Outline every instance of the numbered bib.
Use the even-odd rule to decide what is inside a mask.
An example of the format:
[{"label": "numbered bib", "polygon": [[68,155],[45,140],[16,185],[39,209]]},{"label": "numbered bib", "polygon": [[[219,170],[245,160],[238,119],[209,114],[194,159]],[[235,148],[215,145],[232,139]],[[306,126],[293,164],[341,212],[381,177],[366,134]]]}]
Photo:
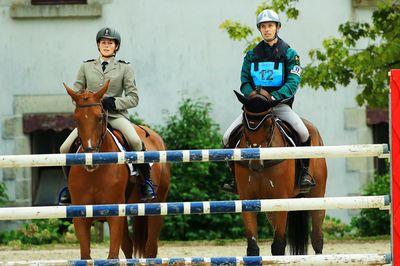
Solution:
[{"label": "numbered bib", "polygon": [[272,87],[281,87],[284,83],[284,77],[283,64],[282,62],[278,63],[272,62],[258,62],[258,66],[254,63],[251,64],[251,75],[255,86]]}]

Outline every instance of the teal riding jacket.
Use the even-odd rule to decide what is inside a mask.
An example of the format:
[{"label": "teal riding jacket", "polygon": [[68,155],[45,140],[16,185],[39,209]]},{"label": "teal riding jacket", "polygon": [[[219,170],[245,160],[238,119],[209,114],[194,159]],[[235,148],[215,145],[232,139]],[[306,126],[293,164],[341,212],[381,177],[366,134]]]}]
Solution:
[{"label": "teal riding jacket", "polygon": [[[301,80],[301,70],[299,57],[296,51],[289,47],[286,52],[285,57],[284,71],[285,73],[284,84],[279,88],[271,92],[270,92],[273,97],[278,100],[290,98],[294,96],[297,90]],[[248,97],[251,92],[255,89],[255,87],[251,73],[251,66],[254,61],[255,55],[253,50],[248,51],[244,59],[241,72],[241,85],[240,89],[244,96]],[[274,49],[279,45],[279,42],[284,42],[280,39],[278,39],[278,42],[272,46],[264,45],[267,54],[273,54]]]}]

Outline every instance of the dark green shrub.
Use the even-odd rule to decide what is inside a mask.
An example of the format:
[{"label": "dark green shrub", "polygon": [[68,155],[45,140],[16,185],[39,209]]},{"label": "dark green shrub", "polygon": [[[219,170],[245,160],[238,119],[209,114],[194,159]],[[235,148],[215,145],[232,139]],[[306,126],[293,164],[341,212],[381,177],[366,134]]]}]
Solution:
[{"label": "dark green shrub", "polygon": [[350,235],[352,230],[351,226],[344,223],[339,219],[333,217],[327,216],[325,216],[323,227],[324,236],[327,238],[342,238],[342,237]]},{"label": "dark green shrub", "polygon": [[[350,224],[357,229],[357,233],[361,236],[365,236],[390,235],[390,216],[388,211],[384,211],[377,209],[363,209],[358,216],[353,218]],[[376,176],[374,181],[368,184],[365,189],[363,195],[368,196],[385,195],[390,193],[390,174],[380,176]]]},{"label": "dark green shrub", "polygon": [[17,240],[22,244],[26,244],[37,245],[43,244],[58,243],[63,242],[63,237],[67,231],[70,224],[70,222],[64,220],[58,219],[45,219],[41,220],[32,220],[32,222],[25,224],[18,229],[8,232],[0,233],[0,244],[8,244],[9,242]]}]

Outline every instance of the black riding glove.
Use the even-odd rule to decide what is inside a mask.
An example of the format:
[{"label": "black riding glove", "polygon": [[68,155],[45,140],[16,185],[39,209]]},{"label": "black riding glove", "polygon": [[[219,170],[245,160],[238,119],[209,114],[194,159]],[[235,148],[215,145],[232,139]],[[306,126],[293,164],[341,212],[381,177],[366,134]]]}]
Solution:
[{"label": "black riding glove", "polygon": [[104,109],[110,111],[114,111],[116,110],[115,99],[114,97],[106,97],[102,99],[102,104]]}]

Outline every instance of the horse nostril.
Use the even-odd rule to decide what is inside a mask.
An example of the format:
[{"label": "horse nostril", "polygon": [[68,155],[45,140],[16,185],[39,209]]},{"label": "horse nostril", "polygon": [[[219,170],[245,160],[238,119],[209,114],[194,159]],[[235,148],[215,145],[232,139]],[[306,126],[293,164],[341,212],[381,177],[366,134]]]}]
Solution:
[{"label": "horse nostril", "polygon": [[84,149],[85,154],[86,153],[90,153],[96,150],[94,149],[96,148],[90,147],[88,147]]}]

